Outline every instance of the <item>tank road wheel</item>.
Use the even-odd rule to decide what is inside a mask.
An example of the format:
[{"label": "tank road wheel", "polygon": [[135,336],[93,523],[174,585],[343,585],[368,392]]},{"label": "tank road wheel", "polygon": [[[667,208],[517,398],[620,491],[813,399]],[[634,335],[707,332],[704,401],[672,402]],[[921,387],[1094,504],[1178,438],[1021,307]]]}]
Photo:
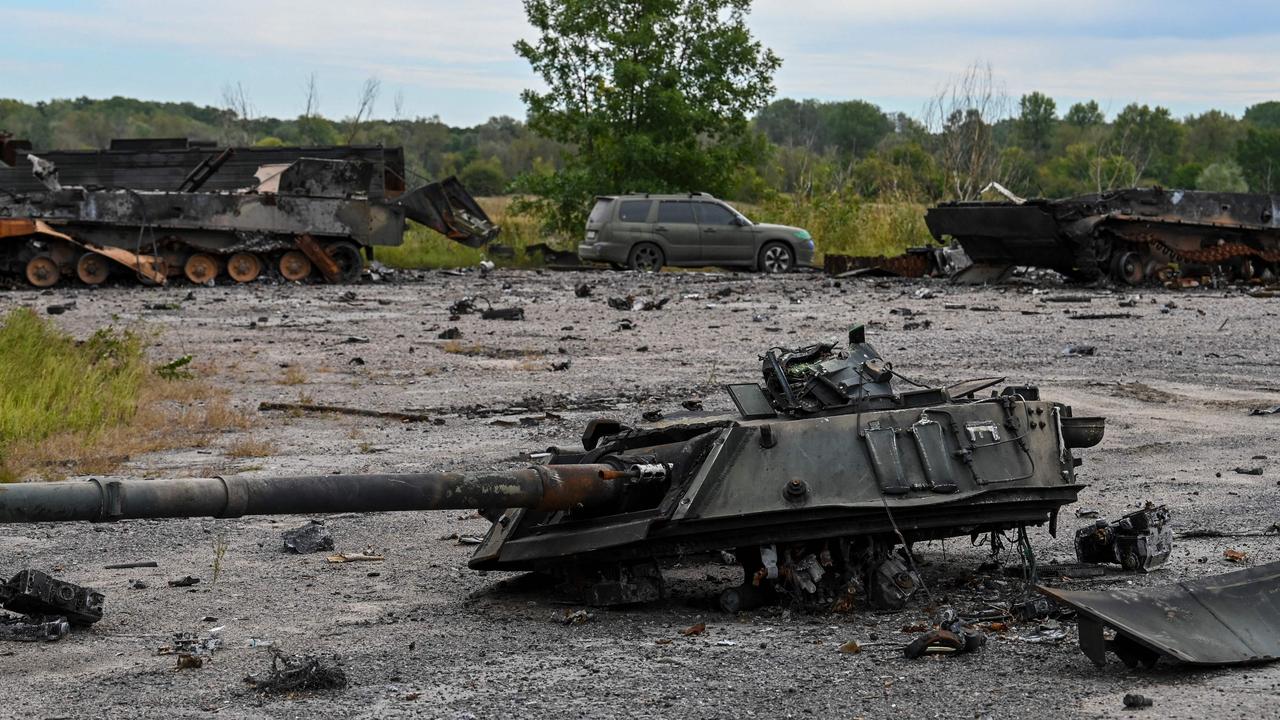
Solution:
[{"label": "tank road wheel", "polygon": [[263,263],[256,255],[249,253],[236,253],[231,256],[227,263],[227,271],[229,276],[239,283],[248,283],[258,278],[262,270]]},{"label": "tank road wheel", "polygon": [[110,268],[108,259],[96,253],[88,252],[82,255],[77,262],[76,267],[77,276],[84,284],[92,286],[102,284],[109,276]]},{"label": "tank road wheel", "polygon": [[774,242],[765,245],[760,254],[758,265],[760,271],[771,274],[788,272],[794,266],[794,259],[791,249],[782,243]]},{"label": "tank road wheel", "polygon": [[61,272],[56,262],[50,257],[46,255],[37,255],[29,260],[25,269],[25,276],[29,283],[38,288],[46,288],[54,286],[60,280]]},{"label": "tank road wheel", "polygon": [[302,251],[290,250],[282,255],[278,263],[279,272],[287,281],[300,281],[308,277],[312,271],[312,263]]},{"label": "tank road wheel", "polygon": [[354,283],[360,280],[363,268],[363,259],[358,247],[354,243],[342,241],[331,244],[325,248],[326,253],[333,259],[338,268],[338,281],[346,283]]},{"label": "tank road wheel", "polygon": [[1134,286],[1141,284],[1145,278],[1146,272],[1144,264],[1137,254],[1130,252],[1116,254],[1112,261],[1111,273],[1114,279],[1121,281],[1129,285]]},{"label": "tank road wheel", "polygon": [[218,275],[218,265],[216,260],[209,255],[202,253],[197,253],[190,256],[184,264],[184,273],[187,279],[194,284],[203,285],[212,281]]},{"label": "tank road wheel", "polygon": [[628,265],[630,269],[645,272],[658,272],[664,264],[665,258],[661,248],[651,243],[641,243],[634,246],[629,254]]}]

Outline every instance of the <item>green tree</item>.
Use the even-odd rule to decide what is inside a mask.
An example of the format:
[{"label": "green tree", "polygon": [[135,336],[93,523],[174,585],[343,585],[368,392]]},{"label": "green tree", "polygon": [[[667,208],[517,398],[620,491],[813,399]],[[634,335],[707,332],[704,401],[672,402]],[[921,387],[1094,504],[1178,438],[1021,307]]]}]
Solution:
[{"label": "green tree", "polygon": [[1227,160],[1210,165],[1203,170],[1196,182],[1196,189],[1223,192],[1247,192],[1249,187],[1244,177],[1241,167],[1233,161]]},{"label": "green tree", "polygon": [[1056,104],[1053,99],[1040,92],[1032,92],[1021,97],[1019,103],[1019,114],[1017,120],[1017,133],[1024,147],[1035,152],[1047,151],[1056,120]]},{"label": "green tree", "polygon": [[1205,164],[1213,163],[1224,158],[1230,158],[1239,140],[1244,136],[1245,126],[1230,115],[1217,110],[1209,110],[1198,116],[1186,117],[1183,123],[1186,129],[1185,153],[1190,160]]},{"label": "green tree", "polygon": [[1149,175],[1159,178],[1166,177],[1172,174],[1174,164],[1181,148],[1185,128],[1174,119],[1168,109],[1158,106],[1154,108],[1134,103],[1125,107],[1114,121],[1112,134],[1113,152],[1124,157],[1133,165],[1136,172],[1130,184],[1137,184],[1140,179]]},{"label": "green tree", "polygon": [[1084,128],[1097,126],[1105,123],[1105,117],[1096,101],[1091,100],[1086,103],[1078,102],[1071,106],[1064,117],[1064,122],[1077,127]]},{"label": "green tree", "polygon": [[499,160],[494,158],[471,160],[458,174],[458,178],[473,195],[484,196],[500,195],[504,192],[508,183],[508,179]]},{"label": "green tree", "polygon": [[860,100],[821,104],[819,110],[825,143],[845,155],[859,157],[865,156],[887,135],[895,129],[893,123],[877,105]]},{"label": "green tree", "polygon": [[576,148],[556,173],[523,176],[518,187],[534,196],[519,207],[540,214],[549,230],[580,233],[592,195],[632,190],[661,191],[703,190],[718,194],[732,186],[735,175],[765,152],[765,139],[749,130],[748,117],[763,107],[774,92],[772,77],[781,61],[753,38],[745,22],[750,0],[523,0],[527,17],[540,36],[533,42],[519,41],[514,47],[546,85],[546,91],[524,90],[530,128],[543,135]]},{"label": "green tree", "polygon": [[1269,101],[1257,104],[1246,109],[1242,119],[1258,128],[1265,129],[1280,129],[1280,101]]},{"label": "green tree", "polygon": [[1260,129],[1249,128],[1244,138],[1238,143],[1236,151],[1236,161],[1241,167],[1249,187],[1255,192],[1272,192],[1280,187],[1280,129]]}]

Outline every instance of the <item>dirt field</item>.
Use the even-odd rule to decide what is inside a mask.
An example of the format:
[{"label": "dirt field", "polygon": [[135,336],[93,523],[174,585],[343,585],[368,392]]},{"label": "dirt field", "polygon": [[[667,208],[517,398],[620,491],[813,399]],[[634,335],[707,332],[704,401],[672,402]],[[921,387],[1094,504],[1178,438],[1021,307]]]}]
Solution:
[{"label": "dirt field", "polygon": [[[78,301],[58,322],[79,336],[111,322],[159,328],[156,360],[192,353],[239,406],[258,415],[256,428],[227,435],[210,448],[134,458],[125,474],[143,476],[441,470],[519,465],[522,453],[577,444],[585,421],[603,413],[637,423],[645,410],[672,410],[693,397],[715,410],[732,407],[719,384],[757,379],[759,351],[838,335],[853,321],[869,322],[871,340],[903,375],[934,384],[995,375],[1040,386],[1045,396],[1109,418],[1106,440],[1083,454],[1081,507],[1111,518],[1150,500],[1169,504],[1177,527],[1264,528],[1280,519],[1280,415],[1249,416],[1249,408],[1280,404],[1280,300],[1248,298],[1236,291],[1144,292],[1134,308],[1117,308],[1121,295],[1089,290],[965,289],[932,282],[849,280],[839,286],[820,276],[499,272],[487,278],[430,273],[413,282],[353,286],[271,286],[0,293],[0,308]],[[635,609],[595,610],[592,622],[566,626],[553,619],[565,611],[533,583],[465,569],[470,548],[445,537],[484,532],[488,523],[461,512],[328,516],[339,551],[377,550],[386,561],[329,565],[322,556],[282,553],[280,533],[305,517],[26,526],[0,528],[1,571],[40,568],[107,594],[106,618],[57,644],[0,643],[1,717],[216,717],[676,718],[875,717],[1278,717],[1280,664],[1203,672],[1168,667],[1130,672],[1116,661],[1097,671],[1077,649],[1073,625],[1060,641],[1036,644],[1019,638],[1034,628],[1017,625],[972,656],[903,660],[904,625],[925,619],[923,597],[904,613],[815,616],[768,610],[731,617],[714,609],[713,596],[738,580],[732,567],[692,561],[670,569],[672,599]],[[1245,550],[1250,564],[1280,560],[1280,537],[1178,540],[1168,565],[1152,573],[1065,582],[1072,588],[1150,585],[1239,569],[1222,558],[1225,548]],[[264,640],[290,652],[338,653],[351,683],[346,691],[263,698],[243,681],[271,664]],[[925,581],[934,597],[964,607],[978,602],[969,585],[986,551],[955,540],[921,547]],[[259,401],[301,401],[392,411],[414,410],[444,417],[443,425],[328,415],[256,413]],[[176,631],[205,632],[220,625],[224,645],[203,668],[178,671],[173,656],[156,655]],[[447,319],[450,302],[476,293],[526,308],[522,322]],[[1073,559],[1070,531],[1086,523],[1067,509],[1057,540],[1040,527],[1031,534],[1040,561]],[[556,414],[532,428],[459,412],[473,405],[508,408],[508,415]],[[661,310],[624,312],[607,307],[605,297],[624,294],[673,300]],[[983,575],[987,588],[1013,598],[1021,589],[1013,579]],[[1151,710],[1126,712],[1120,698],[1129,691],[1154,698]],[[270,450],[266,457],[229,457],[226,450],[250,441]],[[1130,312],[1132,319],[1071,320],[1067,312]],[[1066,292],[1091,295],[1091,303],[1047,303],[1043,296]],[[105,571],[105,564],[155,559],[159,568]],[[604,397],[609,411],[573,410],[582,400]],[[193,588],[170,588],[165,581],[188,575],[203,579]],[[1092,357],[1063,356],[1074,343],[1097,346]],[[572,288],[583,281],[597,285],[592,297],[576,298]],[[836,652],[849,639],[867,646],[859,655]],[[705,621],[708,633],[685,638],[679,630]],[[463,331],[456,342],[436,339],[451,325]],[[1262,476],[1234,473],[1241,466],[1263,467]],[[223,548],[216,584],[212,566]]]}]

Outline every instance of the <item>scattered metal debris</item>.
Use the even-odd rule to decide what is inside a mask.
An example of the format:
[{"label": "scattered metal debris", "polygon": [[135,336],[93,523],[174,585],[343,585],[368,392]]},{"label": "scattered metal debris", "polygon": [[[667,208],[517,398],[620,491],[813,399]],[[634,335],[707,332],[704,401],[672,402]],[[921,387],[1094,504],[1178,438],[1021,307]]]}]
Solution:
[{"label": "scattered metal debris", "polygon": [[171,587],[189,587],[200,583],[201,579],[188,575],[178,579],[168,581],[168,585]]},{"label": "scattered metal debris", "polygon": [[594,614],[585,609],[571,610],[567,608],[561,612],[553,614],[553,618],[562,625],[581,625],[593,621],[595,618]]},{"label": "scattered metal debris", "polygon": [[313,519],[299,527],[284,531],[282,535],[283,544],[286,549],[298,554],[305,554],[334,549],[334,540],[323,521]]},{"label": "scattered metal debris", "polygon": [[7,617],[0,617],[0,640],[8,640],[22,642],[54,642],[64,639],[70,632],[70,623],[62,616],[36,616],[19,618]]},{"label": "scattered metal debris", "polygon": [[287,654],[275,647],[269,645],[268,650],[272,656],[271,666],[266,677],[262,679],[251,677],[245,679],[257,689],[267,694],[280,694],[311,690],[339,690],[347,688],[348,680],[338,656],[324,657],[309,655],[296,656]]},{"label": "scattered metal debris", "polygon": [[223,627],[210,629],[208,637],[201,637],[196,633],[183,632],[175,633],[171,644],[159,648],[157,655],[175,655],[177,669],[197,669],[203,667],[206,660],[210,659],[214,651],[220,649],[223,643],[220,633]]},{"label": "scattered metal debris", "polygon": [[913,640],[903,648],[904,656],[909,659],[913,659],[932,654],[961,654],[975,652],[986,644],[986,636],[974,626],[966,625],[954,609],[948,607],[939,611],[933,621],[934,627]]},{"label": "scattered metal debris", "polygon": [[449,327],[437,335],[437,339],[448,340],[453,340],[460,339],[463,335],[462,331],[456,327]]},{"label": "scattered metal debris", "polygon": [[1262,408],[1256,408],[1251,410],[1249,414],[1252,416],[1275,415],[1280,414],[1280,405]]},{"label": "scattered metal debris", "polygon": [[159,567],[157,561],[139,561],[137,562],[133,562],[105,565],[103,569],[124,569],[147,568]]},{"label": "scattered metal debris", "polygon": [[1125,708],[1130,709],[1139,709],[1153,706],[1153,700],[1143,695],[1134,693],[1128,693],[1124,695],[1122,702]]},{"label": "scattered metal debris", "polygon": [[[1113,652],[1129,667],[1153,667],[1161,656],[1196,665],[1244,664],[1271,661],[1280,657],[1280,561],[1226,574],[1178,582],[1164,587],[1094,591],[1071,591],[1038,586],[1037,590],[1077,610],[1081,651],[1100,668],[1105,665],[1107,651]],[[1115,639],[1106,639],[1104,628],[1113,629]]]},{"label": "scattered metal debris", "polygon": [[308,403],[268,402],[263,401],[258,405],[259,412],[276,411],[321,413],[380,418],[396,420],[407,422],[433,422],[440,424],[439,419],[424,413],[388,411],[380,411],[349,407]]},{"label": "scattered metal debris", "polygon": [[72,624],[86,626],[101,621],[105,599],[103,594],[95,590],[57,579],[45,573],[32,569],[26,569],[16,574],[8,581],[0,585],[0,607],[12,612],[37,618],[47,616],[62,616]]},{"label": "scattered metal debris", "polygon": [[1069,345],[1062,351],[1062,356],[1092,357],[1096,355],[1097,350],[1096,346],[1090,345]]},{"label": "scattered metal debris", "polygon": [[1075,548],[1078,561],[1085,563],[1119,563],[1125,570],[1146,572],[1163,564],[1171,554],[1173,536],[1170,524],[1170,513],[1164,505],[1156,506],[1149,503],[1144,509],[1130,513],[1112,523],[1100,518],[1093,525],[1078,529],[1075,535]]},{"label": "scattered metal debris", "polygon": [[352,562],[360,562],[381,561],[386,560],[384,556],[373,552],[371,548],[359,553],[340,553],[326,557],[326,561],[332,564],[338,564]]}]

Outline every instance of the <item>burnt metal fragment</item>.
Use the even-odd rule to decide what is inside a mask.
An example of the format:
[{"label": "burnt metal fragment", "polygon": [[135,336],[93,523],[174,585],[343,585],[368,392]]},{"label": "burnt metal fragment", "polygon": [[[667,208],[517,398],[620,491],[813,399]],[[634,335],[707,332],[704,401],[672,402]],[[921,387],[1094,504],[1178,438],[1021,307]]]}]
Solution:
[{"label": "burnt metal fragment", "polygon": [[62,616],[75,625],[90,625],[101,620],[105,598],[103,594],[94,590],[57,579],[37,570],[27,569],[18,573],[6,583],[0,585],[0,606],[9,611],[34,617],[45,616]]},{"label": "burnt metal fragment", "polygon": [[1171,552],[1173,539],[1169,512],[1165,506],[1154,506],[1149,503],[1146,508],[1126,515],[1113,523],[1099,518],[1093,525],[1078,529],[1074,538],[1077,558],[1082,563],[1117,563],[1127,570],[1145,572],[1164,564]]},{"label": "burnt metal fragment", "polygon": [[283,545],[287,550],[300,554],[305,554],[334,549],[334,540],[322,521],[312,520],[299,527],[284,531],[282,535]]},{"label": "burnt metal fragment", "polygon": [[274,647],[270,647],[272,662],[266,677],[261,679],[250,677],[248,681],[264,693],[279,694],[310,690],[338,690],[345,689],[348,683],[345,671],[337,657],[322,657],[311,655],[294,656],[286,654]]},{"label": "burnt metal fragment", "polygon": [[[1179,582],[1163,587],[1098,591],[1070,591],[1038,586],[1040,592],[1077,610],[1081,651],[1100,668],[1105,665],[1107,651],[1116,654],[1127,667],[1152,666],[1162,657],[1196,665],[1222,665],[1266,662],[1280,658],[1280,561],[1226,574]],[[1109,640],[1105,633],[1108,628],[1115,633]]]}]

